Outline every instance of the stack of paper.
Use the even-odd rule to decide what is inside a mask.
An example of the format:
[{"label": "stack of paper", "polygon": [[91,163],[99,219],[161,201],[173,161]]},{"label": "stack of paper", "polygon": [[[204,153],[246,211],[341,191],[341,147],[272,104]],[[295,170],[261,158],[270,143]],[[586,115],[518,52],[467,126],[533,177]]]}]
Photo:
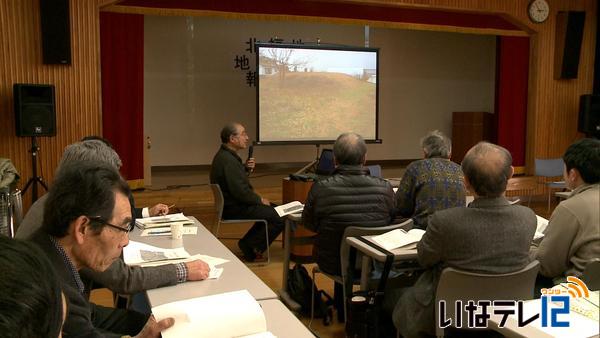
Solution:
[{"label": "stack of paper", "polygon": [[160,227],[170,227],[171,224],[177,223],[181,223],[184,225],[194,225],[193,221],[188,218],[181,213],[167,215],[143,218],[136,218],[136,225],[143,229],[155,228]]},{"label": "stack of paper", "polygon": [[396,229],[391,231],[377,236],[373,236],[370,240],[387,250],[392,250],[397,248],[406,246],[420,241],[425,231],[420,229],[413,229],[407,232],[402,229]]},{"label": "stack of paper", "polygon": [[152,312],[157,321],[170,317],[175,319],[174,326],[162,332],[162,338],[189,337],[208,337],[212,338],[223,337],[275,337],[267,331],[266,320],[262,308],[246,289],[227,293],[184,300],[165,304],[152,308]]}]

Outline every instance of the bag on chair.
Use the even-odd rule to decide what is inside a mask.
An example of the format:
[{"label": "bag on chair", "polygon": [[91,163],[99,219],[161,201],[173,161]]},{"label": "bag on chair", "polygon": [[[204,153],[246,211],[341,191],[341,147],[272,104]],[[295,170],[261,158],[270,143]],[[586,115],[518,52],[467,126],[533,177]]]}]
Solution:
[{"label": "bag on chair", "polygon": [[[301,305],[302,314],[310,315],[311,309],[311,299],[313,284],[313,282],[306,269],[302,264],[296,264],[293,268],[289,270],[287,285],[288,292],[291,298],[299,304]],[[326,326],[330,324],[333,316],[333,302],[332,297],[322,290],[317,289],[314,285],[314,318],[323,318],[323,322]]]},{"label": "bag on chair", "polygon": [[[346,332],[346,337],[353,338],[378,338],[384,336],[384,330],[382,326],[382,308],[385,286],[394,258],[394,254],[361,237],[356,238],[375,248],[379,251],[386,254],[386,259],[381,277],[378,285],[377,290],[367,291],[359,291],[353,292],[351,296],[346,299],[347,309],[347,314],[345,330]],[[354,254],[350,253],[350,261],[354,261],[356,250]]]}]

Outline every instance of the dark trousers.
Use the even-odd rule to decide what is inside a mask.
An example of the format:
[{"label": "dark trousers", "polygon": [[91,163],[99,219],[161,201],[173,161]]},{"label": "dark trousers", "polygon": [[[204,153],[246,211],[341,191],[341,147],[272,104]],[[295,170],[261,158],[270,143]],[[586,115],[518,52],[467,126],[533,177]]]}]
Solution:
[{"label": "dark trousers", "polygon": [[96,305],[94,310],[91,315],[92,322],[95,327],[103,331],[123,335],[135,336],[140,332],[148,320],[149,315],[140,313],[135,311],[121,309],[117,309]]},{"label": "dark trousers", "polygon": [[[272,206],[265,206],[267,205],[260,205],[238,206],[229,206],[223,209],[223,219],[265,219],[268,224],[268,235],[269,245],[274,241],[277,236],[281,233],[284,228],[284,221],[277,213]],[[267,249],[264,226],[263,222],[256,222],[245,235],[242,240],[252,248],[259,252],[263,252]]]},{"label": "dark trousers", "polygon": [[537,299],[541,298],[541,289],[546,288],[552,288],[554,285],[553,279],[548,277],[543,276],[539,273],[536,278],[534,289],[534,298]]},{"label": "dark trousers", "polygon": [[344,302],[346,301],[343,296],[344,296],[343,291],[343,285],[338,283],[334,282],[334,306],[336,310],[339,324],[344,322],[345,313],[344,315]]}]

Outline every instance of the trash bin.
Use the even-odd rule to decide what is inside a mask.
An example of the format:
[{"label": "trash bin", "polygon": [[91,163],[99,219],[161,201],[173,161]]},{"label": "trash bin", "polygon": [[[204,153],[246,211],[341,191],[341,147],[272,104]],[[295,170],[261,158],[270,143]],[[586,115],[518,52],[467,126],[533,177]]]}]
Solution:
[{"label": "trash bin", "polygon": [[10,237],[14,237],[15,232],[21,222],[23,215],[22,200],[21,191],[17,189],[17,190],[10,192],[7,187],[0,189],[0,234]]},{"label": "trash bin", "polygon": [[0,234],[6,236],[13,237],[17,228],[21,222],[23,214],[21,191],[15,188],[20,176],[10,159],[0,158]]}]

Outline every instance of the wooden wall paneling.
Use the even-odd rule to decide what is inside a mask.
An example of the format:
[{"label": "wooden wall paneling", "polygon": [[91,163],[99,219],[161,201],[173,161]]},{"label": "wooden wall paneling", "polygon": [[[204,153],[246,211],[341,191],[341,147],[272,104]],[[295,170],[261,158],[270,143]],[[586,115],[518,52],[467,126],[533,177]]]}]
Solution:
[{"label": "wooden wall paneling", "polygon": [[[53,137],[38,137],[40,148],[38,164],[38,174],[42,176],[46,182],[51,182],[57,165],[65,146],[89,134],[101,134],[101,123],[99,89],[99,48],[98,7],[99,1],[70,1],[70,14],[72,54],[72,65],[46,65],[42,63],[39,5],[39,0],[24,0],[20,1],[0,1],[0,38],[1,44],[0,69],[0,157],[11,159],[21,175],[21,179],[18,187],[22,189],[26,181],[32,176],[31,169],[30,138],[16,137],[15,132],[12,87],[14,83],[46,83],[55,85],[56,93],[57,135]],[[31,191],[24,195],[25,210],[30,205]]]},{"label": "wooden wall paneling", "polygon": [[[101,134],[100,92],[99,85],[99,47],[98,16],[99,6],[110,5],[114,1],[106,0],[71,1],[71,34],[73,62],[71,66],[51,66],[42,64],[38,0],[13,0],[0,2],[0,88],[0,156],[11,158],[19,170],[24,183],[30,176],[30,139],[15,137],[12,92],[12,84],[17,82],[32,83],[51,83],[56,86],[57,116],[57,137],[41,139],[40,163],[43,177],[50,182],[64,146],[88,134]],[[497,14],[511,19],[532,34],[531,60],[528,112],[527,156],[528,172],[533,172],[532,162],[535,157],[558,157],[573,140],[580,136],[576,130],[578,96],[591,92],[598,2],[594,0],[549,0],[551,12],[548,20],[541,24],[530,23],[527,17],[527,0],[359,0],[353,1],[340,1],[340,7],[346,2],[357,2],[363,4],[414,7]],[[573,80],[554,80],[552,75],[556,12],[570,10],[586,11],[586,18],[578,78]]]}]

